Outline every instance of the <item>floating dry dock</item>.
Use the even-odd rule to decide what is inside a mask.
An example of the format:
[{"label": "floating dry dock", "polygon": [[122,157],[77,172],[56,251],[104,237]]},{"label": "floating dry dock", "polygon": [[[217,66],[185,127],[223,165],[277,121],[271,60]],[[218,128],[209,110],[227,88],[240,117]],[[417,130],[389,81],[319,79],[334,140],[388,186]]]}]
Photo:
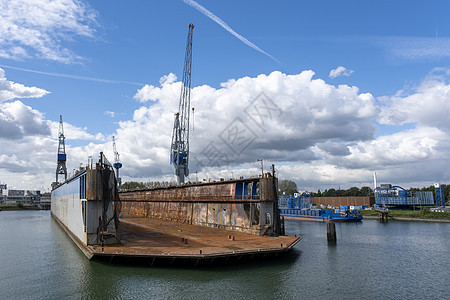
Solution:
[{"label": "floating dry dock", "polygon": [[193,264],[231,262],[274,256],[288,252],[301,238],[281,235],[282,227],[273,188],[277,180],[268,174],[261,178],[254,178],[121,192],[117,194],[114,173],[102,157],[95,168],[88,168],[54,189],[52,193],[52,215],[64,229],[88,258],[106,259],[110,261],[137,261],[151,264]]},{"label": "floating dry dock", "polygon": [[226,230],[222,230],[194,225],[188,225],[170,221],[164,221],[148,218],[131,218],[121,221],[120,230],[120,244],[110,245],[91,245],[87,246],[80,243],[76,243],[88,258],[106,259],[111,262],[144,262],[149,265],[158,264],[185,264],[192,265],[243,261],[274,256],[287,252],[299,241],[299,237],[284,236],[274,237],[260,236]]}]

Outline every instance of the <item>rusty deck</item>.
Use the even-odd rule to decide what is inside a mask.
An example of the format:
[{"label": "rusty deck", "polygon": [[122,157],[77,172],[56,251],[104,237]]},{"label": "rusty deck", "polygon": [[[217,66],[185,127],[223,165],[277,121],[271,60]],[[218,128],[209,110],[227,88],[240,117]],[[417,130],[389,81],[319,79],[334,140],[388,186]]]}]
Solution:
[{"label": "rusty deck", "polygon": [[121,219],[119,230],[121,245],[89,246],[87,247],[92,254],[92,258],[100,258],[112,260],[124,260],[137,259],[144,260],[149,263],[176,263],[191,264],[219,262],[245,260],[278,255],[289,251],[294,245],[300,241],[301,237],[286,236],[272,237],[255,235],[209,227],[185,224],[157,219],[133,217],[131,218]]}]

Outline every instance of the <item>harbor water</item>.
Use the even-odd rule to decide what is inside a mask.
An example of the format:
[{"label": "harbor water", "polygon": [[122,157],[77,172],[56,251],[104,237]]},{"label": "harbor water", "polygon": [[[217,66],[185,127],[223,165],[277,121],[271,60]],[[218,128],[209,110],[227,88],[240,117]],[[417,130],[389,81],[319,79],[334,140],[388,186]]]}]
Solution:
[{"label": "harbor water", "polygon": [[336,223],[337,245],[327,245],[326,223],[286,220],[286,234],[299,235],[302,239],[287,256],[273,260],[228,266],[218,266],[198,269],[190,268],[128,266],[88,260],[52,218],[49,211],[0,211],[0,299],[199,299],[448,299],[450,292],[450,223],[431,223],[391,221],[385,225],[374,220],[365,220],[360,223]]}]

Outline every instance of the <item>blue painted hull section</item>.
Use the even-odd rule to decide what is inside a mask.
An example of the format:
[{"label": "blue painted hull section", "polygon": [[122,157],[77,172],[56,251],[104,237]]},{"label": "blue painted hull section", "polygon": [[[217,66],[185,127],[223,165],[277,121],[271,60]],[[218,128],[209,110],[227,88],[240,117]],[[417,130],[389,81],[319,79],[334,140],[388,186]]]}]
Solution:
[{"label": "blue painted hull section", "polygon": [[328,211],[317,209],[292,209],[280,208],[280,215],[287,218],[292,218],[301,220],[316,221],[322,221],[324,222],[330,220],[337,222],[359,222],[364,218],[356,211],[346,211],[336,212]]}]

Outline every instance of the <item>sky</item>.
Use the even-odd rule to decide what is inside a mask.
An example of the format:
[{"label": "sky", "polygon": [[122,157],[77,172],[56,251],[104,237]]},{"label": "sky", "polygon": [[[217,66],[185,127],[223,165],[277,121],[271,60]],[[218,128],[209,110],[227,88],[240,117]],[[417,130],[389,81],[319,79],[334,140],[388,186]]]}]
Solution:
[{"label": "sky", "polygon": [[377,173],[378,183],[392,183],[406,188],[428,186],[436,182],[448,184],[450,180],[448,164],[450,156],[450,18],[450,2],[442,0],[420,1],[364,1],[358,0],[328,1],[242,1],[170,0],[164,1],[0,0],[0,181],[10,188],[48,190],[55,179],[58,143],[59,115],[63,116],[68,173],[86,165],[89,156],[96,158],[102,150],[110,161],[114,160],[112,141],[114,135],[122,164],[121,181],[171,181],[175,179],[169,156],[174,114],[178,110],[188,25],[194,23],[191,106],[196,109],[190,117],[190,181],[255,176],[261,173],[261,164],[266,173],[274,163],[279,179],[295,180],[300,190],[313,191],[320,189],[373,186],[373,172]]}]

